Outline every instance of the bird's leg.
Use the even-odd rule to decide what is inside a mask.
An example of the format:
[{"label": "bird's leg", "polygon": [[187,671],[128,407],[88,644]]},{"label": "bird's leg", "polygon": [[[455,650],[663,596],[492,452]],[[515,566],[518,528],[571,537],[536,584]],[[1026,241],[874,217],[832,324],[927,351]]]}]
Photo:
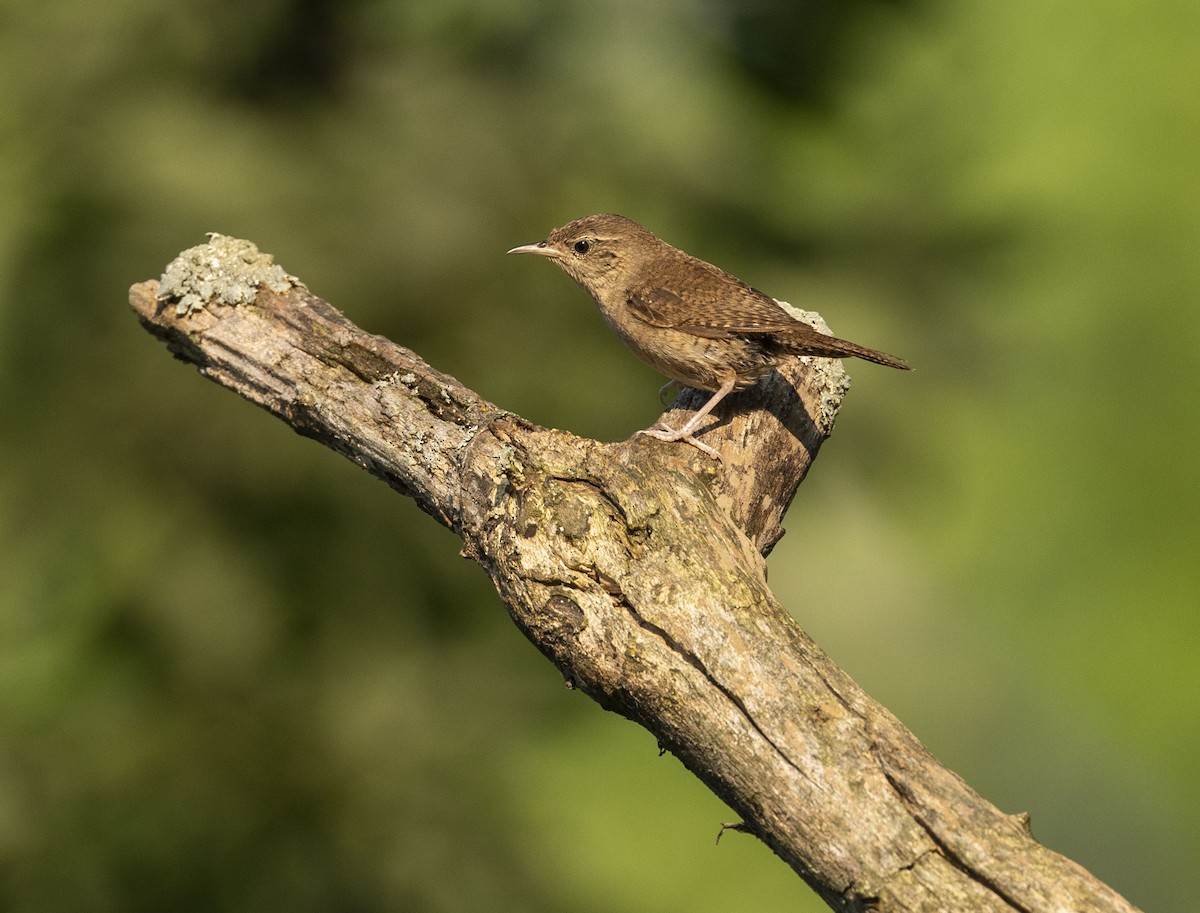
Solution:
[{"label": "bird's leg", "polygon": [[696,447],[705,453],[719,460],[721,455],[713,448],[697,440],[694,436],[695,430],[721,400],[733,390],[737,377],[731,374],[712,395],[709,400],[678,429],[672,429],[661,423],[651,428],[637,432],[660,440],[669,442],[682,440]]}]

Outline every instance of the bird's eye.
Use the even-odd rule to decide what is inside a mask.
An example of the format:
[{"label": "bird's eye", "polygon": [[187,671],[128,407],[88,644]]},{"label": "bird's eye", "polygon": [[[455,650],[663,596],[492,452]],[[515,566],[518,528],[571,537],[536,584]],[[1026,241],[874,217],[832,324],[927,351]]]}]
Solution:
[{"label": "bird's eye", "polygon": [[589,250],[591,246],[591,242],[587,239],[581,239],[576,241],[573,245],[574,250],[579,254],[586,254]]}]

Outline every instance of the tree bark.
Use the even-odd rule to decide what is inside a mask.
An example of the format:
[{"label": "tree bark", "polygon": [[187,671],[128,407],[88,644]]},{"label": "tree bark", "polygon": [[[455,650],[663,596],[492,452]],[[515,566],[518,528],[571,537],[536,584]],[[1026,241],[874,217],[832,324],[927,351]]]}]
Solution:
[{"label": "tree bark", "polygon": [[[704,440],[723,454],[720,463],[691,447],[638,436],[610,445],[534,425],[491,404],[401,346],[364,332],[296,281],[260,287],[252,303],[226,304],[214,297],[185,306],[161,300],[154,281],[133,285],[129,298],[143,325],[182,360],[376,475],[463,538],[463,550],[489,574],[519,629],[581,690],[603,706],[641,724],[742,817],[740,828],[761,838],[838,911],[1134,911],[1134,907],[1079,866],[1033,840],[1026,817],[1004,815],[936,761],[907,729],[828,659],[775,598],[766,583],[764,556],[781,536],[781,518],[834,420],[847,381],[838,362],[800,359],[758,387],[731,399]],[[685,416],[703,396],[686,390],[672,409]]]}]

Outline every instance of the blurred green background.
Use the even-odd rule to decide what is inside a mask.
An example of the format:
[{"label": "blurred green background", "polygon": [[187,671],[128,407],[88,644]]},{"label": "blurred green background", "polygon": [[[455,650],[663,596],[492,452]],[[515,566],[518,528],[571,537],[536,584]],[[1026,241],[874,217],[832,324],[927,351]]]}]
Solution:
[{"label": "blurred green background", "polygon": [[858,363],[837,430],[798,496],[770,565],[774,589],[821,644],[968,782],[1008,812],[1031,811],[1035,834],[1149,910],[1188,909],[1200,843],[1200,349],[1199,6],[1189,2],[787,2],[780,0],[558,3],[518,0],[30,3],[0,4],[0,729],[0,908],[9,911],[710,911],[824,908],[764,846],[734,833],[713,844],[727,811],[641,730],[575,695],[511,625],[482,572],[457,557],[457,540],[383,485],[170,359],[129,312],[125,291],[213,230],[250,239],[360,324],[409,346],[497,403],[542,423],[613,441],[654,420],[659,378],[626,353],[565,275],[502,252],[578,215],[616,210],[778,296],[822,312],[838,334],[905,356],[919,369],[908,377]]}]

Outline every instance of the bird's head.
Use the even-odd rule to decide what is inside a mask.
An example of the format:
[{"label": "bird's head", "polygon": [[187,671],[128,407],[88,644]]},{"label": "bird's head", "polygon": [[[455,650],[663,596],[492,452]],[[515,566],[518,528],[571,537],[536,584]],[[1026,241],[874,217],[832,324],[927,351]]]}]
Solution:
[{"label": "bird's head", "polygon": [[545,240],[511,249],[509,254],[534,254],[550,258],[594,297],[602,297],[606,291],[628,288],[647,262],[664,243],[638,223],[616,214],[598,214],[575,220],[552,231]]}]

